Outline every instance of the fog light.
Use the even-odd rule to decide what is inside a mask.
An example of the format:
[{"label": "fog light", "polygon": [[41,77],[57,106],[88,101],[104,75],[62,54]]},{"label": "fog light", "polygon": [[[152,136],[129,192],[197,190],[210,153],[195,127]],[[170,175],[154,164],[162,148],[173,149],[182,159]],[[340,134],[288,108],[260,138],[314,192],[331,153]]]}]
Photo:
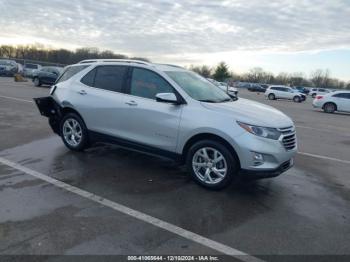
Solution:
[{"label": "fog light", "polygon": [[255,166],[258,166],[263,164],[264,162],[264,158],[262,154],[256,152],[252,152],[253,156],[253,162]]}]

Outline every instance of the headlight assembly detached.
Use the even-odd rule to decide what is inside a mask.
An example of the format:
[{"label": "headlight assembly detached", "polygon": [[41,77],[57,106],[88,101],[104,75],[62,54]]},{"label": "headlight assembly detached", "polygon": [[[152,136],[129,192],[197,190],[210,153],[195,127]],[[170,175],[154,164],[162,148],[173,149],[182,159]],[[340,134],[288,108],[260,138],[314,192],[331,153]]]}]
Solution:
[{"label": "headlight assembly detached", "polygon": [[276,128],[264,127],[256,126],[247,124],[237,121],[238,125],[240,126],[248,132],[255,135],[266,138],[276,140],[278,140],[281,135],[281,134]]}]

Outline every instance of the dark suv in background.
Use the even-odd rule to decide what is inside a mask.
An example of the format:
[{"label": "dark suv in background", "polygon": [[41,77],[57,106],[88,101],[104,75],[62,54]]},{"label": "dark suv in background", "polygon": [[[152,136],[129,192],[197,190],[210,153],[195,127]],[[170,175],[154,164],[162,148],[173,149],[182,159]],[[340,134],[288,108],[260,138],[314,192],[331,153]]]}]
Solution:
[{"label": "dark suv in background", "polygon": [[268,86],[269,85],[261,84],[250,84],[250,86],[248,88],[249,91],[254,92],[265,92]]},{"label": "dark suv in background", "polygon": [[295,89],[301,93],[308,95],[310,91],[309,89],[302,86],[297,86],[293,88]]},{"label": "dark suv in background", "polygon": [[34,73],[33,72],[33,77],[32,79],[35,86],[40,86],[44,84],[46,85],[50,85],[54,84],[59,76],[63,70],[63,68],[61,67],[42,67],[42,68]]},{"label": "dark suv in background", "polygon": [[6,59],[0,59],[0,76],[13,76],[17,73],[19,69],[18,65],[15,61]]}]

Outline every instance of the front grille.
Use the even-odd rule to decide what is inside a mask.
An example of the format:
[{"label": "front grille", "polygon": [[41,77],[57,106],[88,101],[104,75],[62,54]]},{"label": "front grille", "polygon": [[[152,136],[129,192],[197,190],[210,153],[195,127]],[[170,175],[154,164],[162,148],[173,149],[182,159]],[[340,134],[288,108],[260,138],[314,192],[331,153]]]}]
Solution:
[{"label": "front grille", "polygon": [[297,143],[296,142],[296,136],[295,129],[292,125],[291,127],[281,128],[277,129],[282,133],[282,143],[284,147],[287,151],[295,148]]}]

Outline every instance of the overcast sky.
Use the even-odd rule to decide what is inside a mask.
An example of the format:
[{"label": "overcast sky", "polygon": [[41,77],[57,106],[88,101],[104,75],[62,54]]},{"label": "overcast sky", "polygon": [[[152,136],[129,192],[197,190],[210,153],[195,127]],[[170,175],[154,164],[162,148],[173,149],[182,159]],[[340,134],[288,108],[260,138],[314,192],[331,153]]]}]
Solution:
[{"label": "overcast sky", "polygon": [[226,61],[235,72],[243,72],[252,67],[260,66],[274,73],[300,71],[307,73],[316,68],[329,68],[334,77],[350,80],[350,0],[294,0],[285,1],[243,0],[217,1],[147,0],[136,1],[106,0],[25,0],[0,0],[0,44],[24,44],[37,42],[55,47],[73,48],[87,46],[113,50],[118,53],[149,58],[153,61],[173,63],[184,65],[193,64],[206,64],[213,65],[222,60]]}]

